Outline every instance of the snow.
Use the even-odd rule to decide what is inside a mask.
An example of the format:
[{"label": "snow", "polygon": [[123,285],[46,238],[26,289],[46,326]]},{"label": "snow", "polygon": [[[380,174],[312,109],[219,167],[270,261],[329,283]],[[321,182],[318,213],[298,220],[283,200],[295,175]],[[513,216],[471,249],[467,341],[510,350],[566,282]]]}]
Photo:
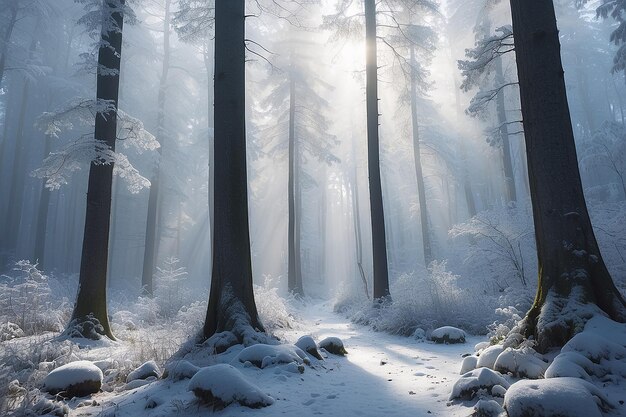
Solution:
[{"label": "snow", "polygon": [[185,360],[179,360],[168,363],[165,368],[166,370],[165,375],[169,378],[175,381],[184,379],[188,379],[192,377],[197,373],[200,368]]},{"label": "snow", "polygon": [[490,417],[496,417],[505,412],[502,406],[496,401],[492,400],[480,399],[474,407],[475,415],[479,416]]},{"label": "snow", "polygon": [[465,343],[466,335],[464,331],[458,328],[450,326],[444,326],[436,329],[432,331],[431,336],[431,340],[437,343]]},{"label": "snow", "polygon": [[501,373],[510,373],[515,376],[533,379],[542,378],[549,364],[540,359],[540,355],[530,348],[524,349],[520,349],[506,348],[503,352],[499,354],[494,364],[494,369]]},{"label": "snow", "polygon": [[226,405],[236,402],[242,405],[254,408],[268,406],[274,403],[274,399],[264,393],[255,385],[246,380],[242,373],[232,366],[227,364],[219,364],[203,368],[194,375],[189,382],[188,390],[193,391],[195,395],[203,401],[212,400],[217,400]]},{"label": "snow", "polygon": [[567,416],[572,417],[602,417],[602,411],[608,411],[610,406],[607,398],[595,385],[577,378],[564,377],[539,380],[522,380],[512,385],[505,394],[504,406],[510,417],[538,416],[549,417]]},{"label": "snow", "polygon": [[504,347],[501,345],[495,345],[488,347],[481,352],[478,358],[476,368],[485,367],[492,369],[493,368],[498,357],[504,350]]},{"label": "snow", "polygon": [[95,365],[91,361],[82,360],[69,363],[59,367],[50,372],[43,380],[43,385],[45,390],[52,392],[64,391],[73,386],[84,383],[94,383],[97,387],[96,391],[100,388],[103,378],[103,372]]},{"label": "snow", "polygon": [[471,399],[480,390],[486,390],[492,393],[492,388],[497,385],[501,386],[508,389],[510,385],[500,373],[484,367],[473,370],[463,375],[454,385],[449,398],[450,400],[459,399]]},{"label": "snow", "polygon": [[161,376],[161,372],[158,366],[155,361],[151,360],[142,364],[141,366],[129,373],[126,379],[126,383],[137,380],[144,380],[152,376],[158,378]]},{"label": "snow", "polygon": [[319,360],[324,360],[319,351],[317,344],[313,338],[309,335],[306,335],[299,338],[295,345],[295,346],[299,348],[313,357]]},{"label": "snow", "polygon": [[319,342],[319,348],[323,349],[332,354],[339,355],[343,355],[348,354],[341,339],[337,337],[327,337]]},{"label": "snow", "polygon": [[243,363],[248,362],[260,368],[264,368],[278,364],[287,364],[293,362],[300,364],[309,362],[306,353],[301,349],[295,346],[283,345],[276,345],[256,344],[243,349],[235,359],[237,361]]},{"label": "snow", "polygon": [[468,356],[463,359],[461,366],[460,374],[464,374],[476,368],[478,357],[474,356]]}]

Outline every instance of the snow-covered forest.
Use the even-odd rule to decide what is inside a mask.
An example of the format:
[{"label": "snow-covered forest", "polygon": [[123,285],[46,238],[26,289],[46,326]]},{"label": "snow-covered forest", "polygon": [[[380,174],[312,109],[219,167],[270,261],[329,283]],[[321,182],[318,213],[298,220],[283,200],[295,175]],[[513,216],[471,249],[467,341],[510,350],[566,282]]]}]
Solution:
[{"label": "snow-covered forest", "polygon": [[626,0],[0,0],[0,415],[13,416],[314,416],[626,416]]}]

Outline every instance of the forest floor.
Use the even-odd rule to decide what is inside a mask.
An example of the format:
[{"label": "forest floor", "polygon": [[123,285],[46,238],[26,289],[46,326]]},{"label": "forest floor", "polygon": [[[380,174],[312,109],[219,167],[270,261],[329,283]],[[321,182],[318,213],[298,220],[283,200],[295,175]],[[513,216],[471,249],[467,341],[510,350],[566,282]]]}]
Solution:
[{"label": "forest floor", "polygon": [[[465,416],[471,413],[471,408],[447,405],[453,383],[458,379],[463,354],[472,353],[475,342],[485,341],[485,337],[469,337],[465,344],[443,345],[373,331],[332,312],[330,303],[309,303],[295,309],[296,325],[277,334],[285,343],[294,343],[302,335],[311,335],[317,342],[328,336],[339,336],[349,354],[344,357],[331,355],[324,361],[305,367],[304,373],[295,373],[279,366],[262,369],[235,365],[249,381],[255,384],[276,401],[267,408],[252,409],[234,404],[214,413],[218,416],[252,415],[265,416],[287,415],[300,417],[321,415],[336,416]],[[209,409],[197,401],[192,392],[187,390],[188,380],[175,382],[165,378],[135,389],[125,390],[121,385],[110,392],[100,392],[92,397],[95,403],[77,408],[78,403],[70,404],[72,416],[100,415],[104,417],[180,415],[185,416],[206,415]],[[113,346],[92,349],[88,358],[95,360],[105,355],[120,357],[125,343],[121,342],[117,348]],[[240,349],[234,348],[221,355],[208,358],[209,361],[230,363]],[[152,401],[158,406],[146,410],[146,405]],[[110,348],[117,351],[106,353]]]}]

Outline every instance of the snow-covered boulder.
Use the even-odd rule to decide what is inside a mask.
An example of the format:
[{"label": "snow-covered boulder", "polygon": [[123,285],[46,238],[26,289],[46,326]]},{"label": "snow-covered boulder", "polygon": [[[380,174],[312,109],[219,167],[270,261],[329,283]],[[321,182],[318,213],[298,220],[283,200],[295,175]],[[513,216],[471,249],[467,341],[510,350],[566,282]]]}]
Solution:
[{"label": "snow-covered boulder", "polygon": [[328,337],[319,342],[319,347],[325,350],[329,353],[342,356],[348,354],[341,339],[337,337]]},{"label": "snow-covered boulder", "polygon": [[545,372],[545,378],[572,377],[581,378],[585,380],[591,381],[591,375],[596,374],[598,365],[594,364],[590,359],[577,352],[570,351],[568,352],[563,352],[556,356]]},{"label": "snow-covered boulder", "polygon": [[249,362],[255,366],[261,368],[265,368],[269,366],[294,362],[300,364],[304,363],[309,365],[310,361],[305,352],[301,349],[295,346],[283,345],[276,345],[256,344],[243,349],[234,359],[242,363]]},{"label": "snow-covered boulder", "polygon": [[496,361],[499,355],[504,351],[504,347],[501,345],[494,345],[489,347],[488,347],[481,352],[478,358],[476,368],[485,367],[493,369]]},{"label": "snow-covered boulder", "polygon": [[171,379],[175,381],[192,378],[199,370],[200,368],[185,360],[181,360],[168,363],[165,367],[165,371],[163,375],[164,379],[166,377]]},{"label": "snow-covered boulder", "polygon": [[322,356],[318,349],[317,345],[313,338],[309,335],[306,335],[299,338],[295,345],[297,347],[301,349],[313,357],[319,360],[323,360]]},{"label": "snow-covered boulder", "polygon": [[595,385],[578,378],[565,377],[536,380],[522,380],[510,386],[504,398],[504,407],[510,417],[540,416],[545,417],[602,417],[602,412],[608,412],[612,407],[607,398]]},{"label": "snow-covered boulder", "polygon": [[494,370],[503,373],[509,373],[524,378],[537,379],[543,377],[545,372],[549,365],[538,357],[536,352],[529,348],[523,350],[519,349],[507,348],[499,354],[494,364]]},{"label": "snow-covered boulder", "polygon": [[433,330],[431,334],[430,339],[436,343],[444,344],[452,344],[465,343],[466,336],[464,331],[455,327],[449,326],[444,326]]},{"label": "snow-covered boulder", "polygon": [[195,396],[205,403],[221,408],[235,402],[247,407],[256,408],[264,407],[273,404],[274,400],[269,396],[261,391],[257,386],[246,380],[242,373],[231,365],[225,364],[218,364],[200,369],[189,381],[188,390],[193,392]]},{"label": "snow-covered boulder", "polygon": [[501,405],[497,401],[493,400],[480,399],[475,405],[473,417],[497,417],[505,412]]},{"label": "snow-covered boulder", "polygon": [[128,374],[126,381],[128,383],[135,380],[144,380],[150,377],[160,378],[161,374],[160,368],[158,366],[155,361],[151,360],[151,361],[146,362]]},{"label": "snow-covered boulder", "polygon": [[510,385],[503,377],[500,373],[487,368],[480,368],[471,371],[461,376],[461,377],[454,385],[449,400],[459,399],[466,400],[473,398],[477,391],[482,389],[488,391],[491,395],[491,391],[494,386],[499,385],[507,389]]},{"label": "snow-covered boulder", "polygon": [[24,332],[19,325],[11,322],[10,322],[0,324],[0,342],[22,337],[26,336]]},{"label": "snow-covered boulder", "polygon": [[103,375],[101,369],[89,361],[83,360],[69,363],[59,367],[50,372],[43,380],[43,389],[53,394],[62,393],[65,397],[85,396],[99,391],[102,385]]},{"label": "snow-covered boulder", "polygon": [[460,374],[464,374],[476,368],[477,364],[478,357],[474,356],[468,356],[463,359],[461,366]]}]

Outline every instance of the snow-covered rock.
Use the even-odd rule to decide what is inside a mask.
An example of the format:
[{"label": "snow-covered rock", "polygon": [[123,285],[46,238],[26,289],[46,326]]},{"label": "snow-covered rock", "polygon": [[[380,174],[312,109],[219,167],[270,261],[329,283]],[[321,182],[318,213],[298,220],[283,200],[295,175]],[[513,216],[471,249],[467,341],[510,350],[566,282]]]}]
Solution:
[{"label": "snow-covered rock", "polygon": [[68,397],[88,395],[99,391],[102,385],[103,375],[101,369],[89,361],[83,360],[69,363],[59,367],[50,372],[43,380],[43,389],[53,394],[62,393]]},{"label": "snow-covered rock", "polygon": [[25,333],[17,323],[7,322],[0,324],[0,342],[10,340],[17,338],[24,337]]},{"label": "snow-covered rock", "polygon": [[343,355],[341,356],[348,354],[341,339],[337,337],[328,337],[319,342],[319,347],[323,349],[332,354],[339,355]]},{"label": "snow-covered rock", "polygon": [[257,408],[268,406],[274,403],[274,399],[264,393],[255,385],[246,380],[242,373],[231,365],[225,364],[218,364],[200,369],[189,381],[188,390],[193,391],[194,395],[202,401],[206,403],[223,407],[235,402],[248,407]]},{"label": "snow-covered rock", "polygon": [[490,342],[486,341],[482,342],[477,343],[474,347],[474,351],[479,352],[491,346]]},{"label": "snow-covered rock", "polygon": [[313,357],[319,360],[323,360],[322,356],[318,349],[317,345],[313,338],[309,335],[306,335],[299,338],[295,345],[297,347],[301,349]]},{"label": "snow-covered rock", "polygon": [[444,326],[433,330],[431,334],[430,339],[436,343],[447,344],[465,343],[466,336],[464,331],[455,327],[449,326]]},{"label": "snow-covered rock", "polygon": [[199,370],[200,368],[185,360],[181,360],[168,363],[165,367],[165,371],[163,376],[171,379],[175,381],[192,378]]},{"label": "snow-covered rock", "polygon": [[463,359],[461,366],[460,374],[464,374],[476,368],[478,357],[474,356],[468,356]]},{"label": "snow-covered rock", "polygon": [[505,412],[501,405],[495,400],[491,400],[481,399],[475,404],[474,408],[474,412],[473,416],[478,417],[498,417]]},{"label": "snow-covered rock", "polygon": [[504,351],[504,347],[501,345],[495,345],[488,347],[481,352],[478,358],[477,364],[477,368],[484,367],[488,368],[493,369],[496,361],[499,355]]},{"label": "snow-covered rock", "polygon": [[529,348],[523,349],[506,348],[503,352],[499,354],[494,364],[493,369],[501,373],[510,373],[516,376],[533,379],[542,378],[549,364],[540,359],[535,351]]},{"label": "snow-covered rock", "polygon": [[606,412],[612,408],[607,398],[595,385],[578,378],[565,377],[536,380],[522,380],[510,386],[504,398],[504,407],[510,417],[540,416],[545,417],[602,417],[602,412]]},{"label": "snow-covered rock", "polygon": [[460,399],[464,400],[473,398],[477,391],[482,389],[487,390],[491,395],[491,391],[494,386],[499,385],[507,389],[510,385],[503,377],[500,373],[484,367],[473,370],[461,376],[461,378],[455,382],[449,400]]},{"label": "snow-covered rock", "polygon": [[139,367],[134,370],[127,375],[126,382],[128,383],[135,380],[143,380],[149,377],[153,376],[160,379],[161,373],[160,369],[154,360],[143,363],[140,367]]},{"label": "snow-covered rock", "polygon": [[301,349],[295,346],[283,345],[276,345],[256,344],[243,349],[234,360],[242,363],[249,362],[257,367],[262,368],[278,364],[295,362],[299,364],[309,364],[310,362],[305,352]]},{"label": "snow-covered rock", "polygon": [[591,379],[590,375],[595,374],[597,365],[592,362],[591,360],[577,352],[563,352],[556,356],[545,372],[545,378],[572,377],[581,378],[590,381]]}]

